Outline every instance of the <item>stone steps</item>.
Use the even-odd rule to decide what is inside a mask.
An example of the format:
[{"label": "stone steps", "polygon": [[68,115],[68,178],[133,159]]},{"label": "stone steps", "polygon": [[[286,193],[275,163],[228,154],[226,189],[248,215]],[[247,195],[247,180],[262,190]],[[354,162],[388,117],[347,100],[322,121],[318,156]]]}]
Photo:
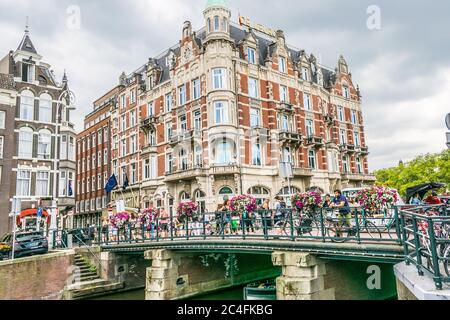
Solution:
[{"label": "stone steps", "polygon": [[73,284],[66,287],[65,294],[65,300],[76,300],[87,299],[91,297],[102,295],[119,290],[124,288],[124,284],[119,282],[115,283],[112,283],[99,277],[98,272],[91,271],[91,267],[87,261],[79,254],[75,254],[74,259],[74,266],[78,268],[80,272],[76,274],[77,282]]}]

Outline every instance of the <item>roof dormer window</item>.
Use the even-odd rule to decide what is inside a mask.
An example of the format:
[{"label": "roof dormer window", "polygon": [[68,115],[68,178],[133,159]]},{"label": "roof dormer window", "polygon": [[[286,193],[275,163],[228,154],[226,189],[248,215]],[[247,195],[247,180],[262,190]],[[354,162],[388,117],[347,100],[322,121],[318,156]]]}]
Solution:
[{"label": "roof dormer window", "polygon": [[23,63],[22,68],[22,81],[25,82],[32,83],[34,80],[34,65],[25,63]]},{"label": "roof dormer window", "polygon": [[250,48],[250,46],[247,50],[247,58],[249,63],[252,64],[256,64],[256,50],[254,48]]},{"label": "roof dormer window", "polygon": [[286,59],[287,58],[279,56],[279,71],[282,73],[286,73]]}]

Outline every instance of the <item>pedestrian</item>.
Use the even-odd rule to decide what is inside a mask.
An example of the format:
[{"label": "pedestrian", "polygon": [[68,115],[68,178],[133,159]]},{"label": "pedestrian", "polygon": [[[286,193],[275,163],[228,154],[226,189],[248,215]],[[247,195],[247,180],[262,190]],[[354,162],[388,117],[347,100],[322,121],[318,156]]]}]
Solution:
[{"label": "pedestrian", "polygon": [[325,197],[325,199],[322,205],[322,208],[327,209],[331,209],[332,201],[330,193],[329,195],[328,193]]},{"label": "pedestrian", "polygon": [[267,237],[272,226],[272,218],[273,213],[270,209],[270,200],[266,199],[261,206],[261,215],[264,235]]},{"label": "pedestrian", "polygon": [[411,200],[410,199],[410,203],[411,205],[415,205],[420,206],[422,203],[420,199],[419,194],[415,194]]},{"label": "pedestrian", "polygon": [[335,195],[332,201],[332,203],[331,208],[335,209],[339,209],[338,220],[339,218],[340,224],[341,224],[348,227],[351,231],[349,232],[350,236],[353,232],[352,230],[351,219],[351,211],[350,206],[347,199],[342,193],[340,190],[335,190],[334,195]]},{"label": "pedestrian", "polygon": [[159,227],[161,231],[160,237],[163,238],[163,239],[168,237],[169,227],[168,229],[169,223],[168,218],[169,220],[169,215],[165,209],[163,208],[161,208],[159,214]]},{"label": "pedestrian", "polygon": [[437,192],[433,191],[425,200],[425,203],[428,205],[437,205],[442,204],[442,203],[438,196]]}]

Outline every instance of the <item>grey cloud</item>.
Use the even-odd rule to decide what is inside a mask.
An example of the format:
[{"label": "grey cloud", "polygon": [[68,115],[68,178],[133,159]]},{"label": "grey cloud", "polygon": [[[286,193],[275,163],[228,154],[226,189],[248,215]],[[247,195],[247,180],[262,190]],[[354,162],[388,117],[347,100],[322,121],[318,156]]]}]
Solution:
[{"label": "grey cloud", "polygon": [[[394,165],[401,159],[406,160],[417,154],[444,148],[443,139],[444,129],[440,119],[450,108],[443,105],[441,94],[449,89],[450,79],[444,75],[450,71],[450,38],[448,16],[450,2],[443,0],[429,2],[418,0],[405,1],[369,0],[341,0],[299,1],[289,0],[273,2],[228,0],[233,14],[233,20],[237,21],[238,13],[275,29],[284,29],[288,43],[321,57],[324,65],[334,68],[340,54],[344,54],[352,70],[354,82],[359,84],[363,94],[365,119],[368,143],[372,151],[370,162],[372,168]],[[79,109],[75,118],[78,130],[82,129],[83,115],[91,111],[93,101],[117,83],[117,78],[121,71],[131,72],[146,62],[148,58],[161,52],[179,41],[183,20],[191,20],[195,29],[203,26],[202,13],[206,0],[189,1],[177,0],[132,0],[128,1],[50,0],[0,0],[0,28],[7,31],[0,42],[0,55],[5,55],[11,49],[15,49],[23,34],[25,16],[30,15],[33,40],[39,52],[45,56],[45,60],[53,65],[59,78],[65,68],[68,72],[71,85],[78,97]],[[69,5],[78,5],[81,10],[82,23],[80,31],[71,31],[66,28],[66,10]],[[382,30],[372,32],[366,28],[367,7],[374,4],[381,8]],[[408,132],[409,140],[402,139],[402,132]],[[423,107],[418,101],[424,101]]]}]

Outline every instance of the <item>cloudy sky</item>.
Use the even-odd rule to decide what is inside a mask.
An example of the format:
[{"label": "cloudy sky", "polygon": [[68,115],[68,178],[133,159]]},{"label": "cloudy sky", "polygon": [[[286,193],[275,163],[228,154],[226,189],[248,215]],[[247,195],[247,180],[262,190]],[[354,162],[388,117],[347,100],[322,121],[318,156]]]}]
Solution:
[{"label": "cloudy sky", "polygon": [[[419,154],[442,151],[445,147],[445,116],[450,110],[450,23],[447,16],[450,11],[450,1],[396,0],[320,0],[314,1],[294,0],[266,1],[250,0],[244,1],[228,0],[233,16],[233,21],[237,22],[239,13],[271,28],[284,30],[288,43],[315,54],[324,65],[334,68],[341,53],[346,57],[355,82],[360,85],[363,97],[367,140],[371,151],[370,165],[372,169],[394,166],[401,160],[408,160]],[[58,0],[0,0],[0,55],[5,55],[12,49],[16,49],[22,37],[26,18],[30,16],[31,36],[37,49],[53,67],[58,78],[67,70],[71,87],[75,91],[78,101],[78,110],[73,118],[78,130],[82,129],[82,119],[92,108],[92,102],[116,84],[121,71],[130,73],[145,63],[149,57],[157,55],[179,41],[183,21],[190,20],[197,30],[204,24],[202,13],[206,0]],[[381,20],[371,6],[377,5]]]}]

